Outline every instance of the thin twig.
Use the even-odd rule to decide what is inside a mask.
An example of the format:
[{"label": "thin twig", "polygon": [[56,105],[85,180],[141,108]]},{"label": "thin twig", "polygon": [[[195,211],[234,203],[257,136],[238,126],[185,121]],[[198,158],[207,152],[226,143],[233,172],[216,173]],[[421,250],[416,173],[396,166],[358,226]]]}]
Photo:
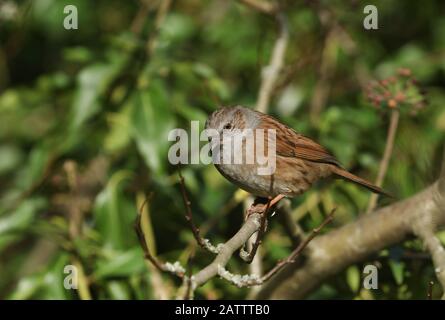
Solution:
[{"label": "thin twig", "polygon": [[218,270],[223,267],[228,263],[234,252],[243,246],[254,233],[258,231],[260,227],[260,223],[261,215],[258,213],[254,213],[249,216],[242,226],[234,236],[221,246],[221,248],[212,263],[197,273],[194,277],[194,284],[197,286],[201,286],[214,276],[218,275]]},{"label": "thin twig", "polygon": [[432,292],[434,283],[433,281],[429,281],[428,285],[427,298],[428,300],[432,300]]},{"label": "thin twig", "polygon": [[318,235],[322,228],[323,228],[332,221],[336,209],[334,208],[330,213],[320,225],[320,226],[314,229],[305,240],[301,242],[299,246],[293,250],[291,254],[285,259],[280,261],[267,273],[264,276],[260,277],[256,275],[236,275],[231,273],[221,266],[218,272],[220,276],[234,284],[239,287],[247,287],[261,285],[268,281],[272,277],[281,271],[286,265],[294,263],[298,257],[311,241]]},{"label": "thin twig", "polygon": [[[153,193],[149,193],[146,197],[143,191],[138,191],[136,197],[136,203],[141,213],[141,220],[140,224],[145,236],[146,242],[150,249],[152,255],[156,256],[156,243],[154,238],[152,226],[150,216],[150,211],[146,203],[149,202],[153,195]],[[153,294],[155,299],[162,300],[169,300],[171,296],[172,287],[162,276],[162,274],[159,269],[154,266],[148,259],[145,260],[149,273],[150,283],[153,290]]]},{"label": "thin twig", "polygon": [[[266,206],[264,210],[261,214],[261,224],[259,229],[255,240],[249,253],[243,250],[242,250],[240,255],[242,259],[246,262],[250,264],[253,260],[256,254],[258,248],[262,241],[265,232],[267,228],[267,221],[269,209],[278,203],[284,196],[283,195],[279,195],[273,198],[269,196]],[[271,175],[270,192],[271,194],[273,190],[274,178],[275,176]],[[254,211],[255,206],[254,205],[248,210],[248,215],[252,214],[255,210]]]},{"label": "thin twig", "polygon": [[294,249],[288,258],[277,263],[277,265],[272,269],[262,278],[263,282],[267,281],[274,275],[284,268],[288,264],[294,263],[296,259],[306,247],[319,233],[323,228],[333,220],[334,214],[337,208],[334,208],[321,224],[321,225],[314,229],[312,231],[306,239],[300,243],[298,247]]},{"label": "thin twig", "polygon": [[148,56],[151,56],[154,51],[156,48],[157,44],[157,40],[159,32],[171,5],[172,1],[173,0],[161,0],[159,6],[155,20],[155,24],[154,29],[151,36],[149,38],[146,47],[146,51]]},{"label": "thin twig", "polygon": [[[243,199],[237,199],[236,197],[232,197],[219,211],[203,224],[201,226],[199,229],[201,237],[205,238],[205,236],[210,230],[214,228],[214,226],[231,212],[242,200]],[[190,240],[188,245],[186,249],[184,250],[184,254],[186,254],[192,250],[193,246],[195,246],[195,240],[194,238]]]},{"label": "thin twig", "polygon": [[[168,272],[174,274],[180,278],[184,277],[185,272],[184,268],[180,266],[178,262],[173,264],[169,263],[164,263],[159,260],[151,254],[146,241],[145,235],[142,229],[141,223],[142,211],[140,211],[137,215],[134,227],[138,237],[139,242],[143,250],[144,254],[144,258],[151,262],[157,269],[163,272]],[[142,207],[148,202],[145,200]]]},{"label": "thin twig", "polygon": [[265,14],[271,15],[275,14],[278,9],[277,3],[267,2],[263,0],[240,0],[238,1],[258,11]]},{"label": "thin twig", "polygon": [[140,7],[138,11],[131,24],[130,30],[135,34],[139,36],[142,31],[145,22],[147,18],[149,12],[153,4],[154,3],[148,0],[141,0],[140,3]]},{"label": "thin twig", "polygon": [[191,253],[187,262],[187,275],[188,276],[184,277],[184,281],[186,281],[186,287],[185,291],[184,300],[189,300],[193,298],[193,293],[192,274],[193,271],[192,268],[193,257],[194,259],[193,252],[192,255]]},{"label": "thin twig", "polygon": [[277,207],[278,213],[278,218],[280,223],[283,227],[285,231],[292,243],[293,247],[297,247],[301,241],[304,236],[304,233],[299,224],[295,222],[291,214],[290,209],[290,203],[281,203],[281,206]]},{"label": "thin twig", "polygon": [[182,197],[186,211],[185,217],[196,241],[200,247],[212,253],[218,253],[218,247],[213,246],[208,239],[205,239],[200,236],[200,230],[195,224],[193,220],[193,215],[191,207],[191,202],[188,197],[186,189],[185,182],[180,169],[178,169],[179,179]]},{"label": "thin twig", "polygon": [[259,246],[261,244],[263,236],[267,228],[267,219],[272,199],[272,197],[269,197],[266,207],[264,211],[261,216],[260,225],[256,238],[249,253],[245,252],[247,251],[242,250],[240,255],[241,257],[245,262],[250,264],[253,260],[255,256]]},{"label": "thin twig", "polygon": [[[384,154],[380,163],[379,170],[377,178],[375,182],[376,186],[381,187],[383,183],[389,164],[392,155],[396,133],[397,131],[400,114],[398,109],[394,109],[391,114],[390,124],[389,125],[388,132]],[[378,198],[378,194],[373,193],[370,198],[367,209],[366,214],[371,212],[376,208]]]},{"label": "thin twig", "polygon": [[286,16],[282,13],[277,13],[276,18],[280,28],[280,34],[275,43],[269,65],[263,68],[261,85],[258,94],[257,103],[255,109],[261,112],[266,113],[279,75],[283,67],[284,63],[285,55],[289,37],[288,25]]},{"label": "thin twig", "polygon": [[445,250],[441,242],[434,233],[436,227],[435,222],[427,215],[423,215],[425,216],[420,216],[412,222],[412,226],[414,234],[420,238],[430,255],[432,259],[436,276],[443,289],[443,294],[442,299],[445,299]]},{"label": "thin twig", "polygon": [[[85,208],[82,208],[82,199],[80,196],[80,190],[79,181],[80,179],[76,162],[68,160],[64,163],[63,167],[67,177],[68,186],[70,190],[69,199],[74,199],[74,201],[68,201],[67,207],[69,227],[68,236],[71,243],[82,237],[82,228],[84,220]],[[75,245],[73,245],[74,254],[73,255],[73,264],[78,270],[79,296],[81,300],[92,300],[92,295],[90,287],[90,282],[84,266],[83,260]]]}]

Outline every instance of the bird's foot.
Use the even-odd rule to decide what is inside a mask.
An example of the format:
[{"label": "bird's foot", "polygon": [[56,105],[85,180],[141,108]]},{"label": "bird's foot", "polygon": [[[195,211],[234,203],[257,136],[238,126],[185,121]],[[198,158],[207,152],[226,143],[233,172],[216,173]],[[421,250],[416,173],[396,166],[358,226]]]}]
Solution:
[{"label": "bird's foot", "polygon": [[272,198],[270,198],[266,203],[262,203],[256,200],[255,200],[247,211],[246,218],[247,216],[247,218],[253,214],[263,214],[278,203],[278,202],[286,196],[283,195],[279,195]]}]

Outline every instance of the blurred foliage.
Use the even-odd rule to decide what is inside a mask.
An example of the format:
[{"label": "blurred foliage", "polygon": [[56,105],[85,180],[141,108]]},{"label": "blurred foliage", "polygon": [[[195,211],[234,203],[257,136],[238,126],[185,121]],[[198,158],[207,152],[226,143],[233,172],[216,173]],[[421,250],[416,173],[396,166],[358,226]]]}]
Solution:
[{"label": "blurred foliage", "polygon": [[[100,299],[148,299],[160,297],[160,291],[173,294],[179,283],[167,275],[160,275],[145,262],[132,225],[144,195],[151,195],[147,206],[150,218],[147,223],[153,247],[163,259],[185,263],[194,242],[185,221],[176,168],[167,162],[168,132],[174,127],[190,129],[190,120],[199,120],[202,127],[207,115],[220,105],[241,104],[254,106],[261,77],[261,68],[269,59],[277,29],[272,19],[234,1],[204,0],[174,1],[158,33],[154,24],[159,1],[148,1],[147,14],[140,14],[144,1],[66,0],[0,1],[0,298],[76,299],[90,296]],[[445,129],[445,3],[439,0],[426,2],[389,0],[371,1],[379,9],[379,30],[363,29],[363,8],[369,1],[323,1],[312,4],[307,1],[286,1],[291,35],[283,73],[275,90],[270,113],[329,148],[348,169],[372,181],[375,177],[385,141],[389,115],[371,107],[364,97],[363,88],[369,80],[391,77],[399,68],[409,68],[427,93],[428,103],[416,116],[403,114],[389,171],[384,187],[399,198],[408,197],[433,182],[437,175]],[[354,265],[325,283],[310,297],[315,298],[400,299],[425,298],[429,281],[435,279],[431,262],[418,240],[411,240],[381,252],[362,264]],[[210,165],[189,165],[183,169],[196,221],[209,227],[208,237],[217,243],[229,238],[242,223],[242,194]],[[338,206],[334,227],[351,221],[366,207],[370,193],[353,185],[335,181],[321,184],[292,202],[294,218],[306,229],[318,225],[333,205]],[[274,221],[264,244],[264,264],[266,269],[290,252],[291,244],[280,224]],[[214,279],[197,291],[197,298],[245,298],[249,290],[236,288],[220,279]],[[368,263],[379,265],[379,290],[361,290],[362,269]],[[87,287],[77,290],[64,290],[64,267],[69,264],[80,266],[79,279]],[[78,6],[79,30],[65,30],[63,7],[68,4]],[[320,86],[328,92],[319,115],[312,116],[313,97],[321,94]],[[235,256],[228,267],[234,272],[247,273],[249,268]],[[193,264],[196,271],[212,258],[198,250]],[[156,37],[154,51],[147,52],[147,41]],[[435,285],[433,295],[438,298],[441,289]]]}]

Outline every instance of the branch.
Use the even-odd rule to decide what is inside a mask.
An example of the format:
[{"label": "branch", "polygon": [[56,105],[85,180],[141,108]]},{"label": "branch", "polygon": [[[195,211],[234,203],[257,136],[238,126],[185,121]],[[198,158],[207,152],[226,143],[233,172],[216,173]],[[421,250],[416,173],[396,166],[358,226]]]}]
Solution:
[{"label": "branch", "polygon": [[131,24],[130,30],[135,34],[139,36],[140,36],[141,33],[145,22],[153,4],[151,1],[143,0],[145,1],[140,1],[139,8],[139,9]]},{"label": "branch", "polygon": [[413,223],[413,231],[423,242],[426,248],[430,254],[434,265],[437,278],[442,286],[443,290],[443,294],[442,299],[445,299],[445,250],[440,241],[435,235],[434,232],[436,228],[435,222],[431,220],[432,216],[430,215],[424,215],[418,217]]},{"label": "branch", "polygon": [[170,8],[172,0],[161,0],[159,6],[155,20],[155,25],[152,34],[147,41],[146,50],[148,56],[151,56],[154,51],[156,48],[157,44],[157,40],[161,27]]},{"label": "branch", "polygon": [[[245,251],[242,249],[240,253],[240,257],[246,262],[250,264],[253,260],[255,256],[259,246],[261,244],[263,236],[266,231],[267,227],[267,220],[271,202],[272,198],[270,196],[263,214],[261,215],[260,224],[259,230],[258,230],[256,238],[252,245],[250,252]],[[248,213],[249,217],[250,213]]]},{"label": "branch", "polygon": [[431,233],[427,233],[420,237],[423,241],[427,249],[431,255],[435,269],[435,271],[437,278],[441,284],[443,293],[442,300],[445,300],[445,250],[440,241],[432,232]]},{"label": "branch", "polygon": [[288,44],[289,34],[287,19],[283,13],[278,13],[276,18],[280,28],[280,34],[275,43],[269,65],[263,68],[261,79],[262,79],[258,95],[257,102],[255,109],[261,112],[266,113],[270,102],[273,91],[279,75],[283,67],[287,45]]},{"label": "branch", "polygon": [[139,211],[138,213],[134,227],[136,231],[140,244],[144,252],[144,258],[151,262],[157,269],[163,272],[168,272],[177,276],[180,278],[183,278],[185,274],[185,270],[178,262],[172,263],[174,264],[168,262],[164,263],[162,262],[152,255],[147,244],[146,238],[141,225],[141,214]]},{"label": "branch", "polygon": [[[341,271],[349,265],[362,261],[371,255],[386,247],[396,244],[404,240],[413,233],[412,223],[419,217],[429,215],[436,226],[445,226],[445,193],[441,192],[437,182],[418,193],[409,198],[380,209],[368,215],[363,215],[357,220],[315,239],[309,244],[307,258],[302,266],[289,265],[282,272],[265,284],[255,297],[257,299],[299,299],[306,296],[327,278]],[[443,174],[441,181],[445,179]]]},{"label": "branch", "polygon": [[[261,217],[261,222],[260,227],[256,235],[256,238],[251,247],[250,253],[245,251],[246,250],[241,249],[240,256],[244,261],[250,264],[253,260],[255,256],[259,246],[261,244],[263,236],[266,231],[267,227],[267,221],[269,210],[273,205],[272,202],[276,200],[271,197],[269,197],[265,208]],[[247,216],[251,215],[255,210],[255,201],[247,212]],[[271,193],[273,189],[274,179],[274,175],[271,175],[270,191]],[[249,241],[247,241],[246,246],[248,245]]]},{"label": "branch", "polygon": [[[178,294],[177,299],[180,300],[189,300],[193,299],[194,295],[194,289],[195,289],[193,281],[192,268],[193,252],[189,257],[187,263],[187,268],[186,273],[187,273],[183,278],[183,282],[181,287],[178,291]],[[183,295],[182,293],[183,290]]]},{"label": "branch", "polygon": [[[187,272],[178,262],[172,263],[167,262],[163,263],[151,254],[141,223],[141,216],[143,211],[143,207],[147,201],[143,203],[141,209],[138,213],[135,224],[135,229],[141,246],[144,252],[144,257],[154,265],[158,270],[171,273],[183,279],[182,285],[178,293],[178,297],[183,297],[186,299],[193,297],[194,290],[208,281],[208,280],[222,272],[235,251],[243,246],[250,238],[255,233],[265,228],[265,224],[267,220],[267,213],[268,209],[282,199],[285,196],[279,195],[274,198],[269,200],[266,206],[260,203],[255,204],[249,209],[249,213],[247,219],[241,228],[230,240],[214,249],[217,255],[213,262],[194,276],[191,272],[191,257],[189,259]],[[197,241],[202,241],[203,246],[208,245],[207,240],[200,237],[198,228],[194,224],[192,218],[191,204],[186,193],[184,180],[182,175],[179,171],[181,185],[181,189],[186,208],[186,216],[188,220]],[[275,273],[280,270],[275,270]]]},{"label": "branch", "polygon": [[[391,117],[389,126],[388,131],[384,154],[380,163],[379,168],[378,175],[375,183],[378,187],[382,187],[383,183],[389,164],[391,157],[393,151],[395,138],[398,126],[399,120],[400,115],[399,110],[396,109],[391,112]],[[376,208],[378,198],[378,194],[373,193],[370,198],[370,199],[366,213],[372,212]]]},{"label": "branch", "polygon": [[279,221],[287,235],[291,241],[294,247],[298,246],[304,236],[304,232],[298,223],[294,221],[294,220],[290,211],[290,201],[285,201],[287,202],[283,202],[281,206],[277,208],[278,213],[277,214]]},{"label": "branch", "polygon": [[[247,214],[248,216],[256,212],[261,213],[261,223],[255,242],[253,243],[251,251],[248,254],[246,251],[242,250],[240,255],[243,260],[248,263],[251,263],[255,255],[258,248],[262,241],[262,239],[267,228],[267,221],[269,209],[275,206],[279,201],[285,197],[284,195],[279,195],[273,198],[269,197],[268,201],[265,207],[261,204],[253,204],[249,209]],[[272,175],[271,184],[271,191],[273,184],[273,177]]]},{"label": "branch", "polygon": [[213,246],[209,240],[201,237],[199,228],[196,226],[193,220],[193,216],[191,208],[191,203],[188,197],[183,176],[180,169],[178,170],[181,192],[185,208],[186,208],[186,213],[185,217],[188,223],[196,241],[202,248],[210,252],[215,254],[219,252],[219,246]]},{"label": "branch", "polygon": [[427,296],[427,300],[432,300],[432,292],[434,283],[433,281],[429,281],[428,285]]},{"label": "branch", "polygon": [[218,274],[225,279],[239,287],[246,287],[261,285],[268,281],[271,278],[278,273],[287,265],[294,263],[298,257],[307,246],[318,234],[321,230],[323,228],[333,220],[333,216],[335,212],[335,208],[326,218],[319,227],[313,229],[309,236],[295,248],[289,256],[285,259],[280,261],[267,273],[264,276],[260,277],[256,275],[237,275],[233,274],[228,271],[222,266],[218,264]]},{"label": "branch", "polygon": [[260,12],[265,14],[272,15],[276,13],[278,9],[278,7],[275,3],[269,2],[262,0],[240,0],[238,1]]},{"label": "branch", "polygon": [[253,213],[253,214],[249,216],[243,225],[240,229],[232,238],[222,245],[217,256],[210,265],[203,269],[194,276],[194,282],[196,286],[202,285],[210,279],[218,274],[218,270],[226,265],[229,261],[235,251],[242,247],[253,234],[258,231],[261,225],[261,214],[257,213]]}]

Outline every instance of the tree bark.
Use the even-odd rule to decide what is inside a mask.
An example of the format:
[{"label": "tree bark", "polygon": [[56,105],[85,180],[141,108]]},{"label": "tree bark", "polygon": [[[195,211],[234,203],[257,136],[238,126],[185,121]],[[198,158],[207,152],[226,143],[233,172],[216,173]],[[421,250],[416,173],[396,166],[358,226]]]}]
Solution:
[{"label": "tree bark", "polygon": [[316,238],[308,246],[304,263],[291,265],[262,286],[261,290],[256,294],[255,299],[302,299],[315,289],[327,278],[338,273],[350,265],[364,260],[369,256],[384,248],[403,241],[414,234],[413,227],[419,219],[427,219],[434,222],[434,228],[445,226],[445,174],[444,165],[439,180],[427,188],[411,197],[382,208],[361,217],[357,220]]}]

